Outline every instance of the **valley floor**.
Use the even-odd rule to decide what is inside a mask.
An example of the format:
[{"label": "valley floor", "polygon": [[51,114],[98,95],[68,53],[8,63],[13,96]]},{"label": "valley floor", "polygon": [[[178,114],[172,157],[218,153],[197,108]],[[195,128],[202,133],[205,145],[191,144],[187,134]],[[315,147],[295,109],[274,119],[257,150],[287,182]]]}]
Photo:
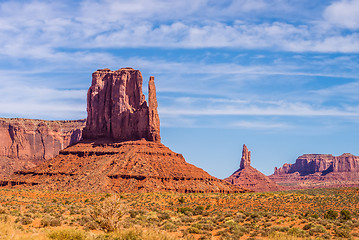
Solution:
[{"label": "valley floor", "polygon": [[147,193],[143,194],[106,194],[59,192],[7,189],[0,189],[0,239],[120,239],[341,239],[359,239],[359,188],[338,188],[261,193],[215,194]]}]

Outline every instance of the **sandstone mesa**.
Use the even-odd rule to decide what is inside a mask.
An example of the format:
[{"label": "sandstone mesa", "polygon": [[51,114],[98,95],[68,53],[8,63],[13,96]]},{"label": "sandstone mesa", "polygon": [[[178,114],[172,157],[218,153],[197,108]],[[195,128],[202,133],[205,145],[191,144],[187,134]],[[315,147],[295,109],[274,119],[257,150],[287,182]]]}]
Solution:
[{"label": "sandstone mesa", "polygon": [[359,157],[349,153],[345,153],[339,156],[334,156],[330,154],[305,154],[297,158],[295,164],[285,164],[280,168],[275,168],[274,174],[268,177],[278,184],[288,189],[318,188],[333,187],[355,186],[355,187],[359,186]]},{"label": "sandstone mesa", "polygon": [[15,171],[29,168],[34,166],[57,155],[64,148],[79,141],[82,135],[82,130],[85,125],[85,120],[63,121],[51,121],[27,119],[16,118],[10,119],[0,118],[0,177],[8,176]]}]

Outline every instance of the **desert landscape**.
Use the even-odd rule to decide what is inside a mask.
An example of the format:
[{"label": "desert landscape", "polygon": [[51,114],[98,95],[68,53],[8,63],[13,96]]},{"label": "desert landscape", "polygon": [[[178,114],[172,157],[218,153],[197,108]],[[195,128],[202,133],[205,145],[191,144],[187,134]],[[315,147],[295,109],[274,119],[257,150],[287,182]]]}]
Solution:
[{"label": "desert landscape", "polygon": [[[330,155],[304,155],[297,159],[295,164],[286,164],[281,168],[276,168],[274,174],[268,177],[251,166],[251,153],[244,143],[239,169],[223,181],[187,162],[181,154],[172,151],[161,143],[160,120],[157,110],[156,90],[154,77],[150,77],[148,88],[148,106],[142,91],[142,73],[132,68],[122,68],[115,71],[100,69],[92,74],[92,82],[87,95],[87,106],[88,116],[86,120],[56,122],[25,119],[4,119],[1,132],[3,164],[1,186],[0,232],[4,239],[241,239],[322,239],[359,237],[359,224],[358,213],[359,195],[357,179],[358,175],[359,158],[348,153],[338,157]],[[311,190],[290,190],[305,188]]]},{"label": "desert landscape", "polygon": [[286,0],[227,0],[223,1],[105,0],[54,1],[38,0],[5,0],[0,3],[0,240],[230,240],[359,239],[359,97],[359,0],[304,1]]}]

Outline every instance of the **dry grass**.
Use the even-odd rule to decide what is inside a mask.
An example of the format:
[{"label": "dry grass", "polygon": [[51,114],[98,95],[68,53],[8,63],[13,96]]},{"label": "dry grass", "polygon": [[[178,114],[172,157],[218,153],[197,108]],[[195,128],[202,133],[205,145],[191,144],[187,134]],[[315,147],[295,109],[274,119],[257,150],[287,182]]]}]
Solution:
[{"label": "dry grass", "polygon": [[71,239],[85,240],[140,239],[316,239],[324,239],[355,238],[359,237],[359,223],[358,219],[359,193],[358,189],[352,188],[332,189],[310,190],[266,193],[224,194],[189,194],[167,193],[125,194],[115,196],[108,194],[76,193],[64,192],[47,192],[24,190],[16,190],[0,189],[0,239]]}]

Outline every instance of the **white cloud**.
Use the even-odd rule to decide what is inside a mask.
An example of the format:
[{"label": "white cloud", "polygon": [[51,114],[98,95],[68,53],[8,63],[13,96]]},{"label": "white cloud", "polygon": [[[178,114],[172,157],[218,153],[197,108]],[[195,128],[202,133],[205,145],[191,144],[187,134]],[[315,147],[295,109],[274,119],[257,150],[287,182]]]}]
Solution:
[{"label": "white cloud", "polygon": [[301,116],[305,117],[312,116],[320,116],[343,117],[359,116],[359,111],[349,111],[346,109],[330,108],[326,108],[322,107],[318,109],[309,105],[302,103],[294,103],[282,102],[281,106],[271,106],[271,103],[267,106],[252,104],[248,106],[247,105],[238,107],[229,105],[225,107],[221,107],[219,108],[215,106],[208,108],[189,108],[159,107],[160,115],[169,116],[231,116],[276,116]]},{"label": "white cloud", "polygon": [[240,122],[233,123],[232,126],[235,127],[243,128],[248,129],[287,129],[291,127],[290,125],[286,123],[282,123],[278,122],[278,123],[269,122],[249,121],[238,121]]},{"label": "white cloud", "polygon": [[355,30],[359,29],[359,0],[341,0],[331,4],[331,5],[326,8],[323,15],[325,20],[334,25],[341,27]]},{"label": "white cloud", "polygon": [[30,86],[25,83],[14,80],[9,82],[0,89],[0,94],[2,97],[0,100],[0,115],[10,117],[42,118],[47,119],[81,119],[86,117],[86,96],[87,90],[77,90],[55,89],[44,87]]},{"label": "white cloud", "polygon": [[[189,0],[172,2],[157,0],[146,1],[139,0],[130,4],[125,1],[83,1],[79,4],[74,4],[70,10],[65,2],[56,4],[38,1],[21,3],[7,2],[0,4],[0,53],[6,56],[17,58],[54,59],[62,56],[63,52],[61,48],[78,50],[82,49],[144,47],[173,48],[221,48],[252,49],[274,49],[279,51],[300,52],[332,52],[355,53],[359,52],[359,36],[355,33],[343,34],[323,27],[318,15],[318,22],[304,22],[299,25],[287,23],[283,21],[274,21],[254,22],[246,18],[240,19],[242,13],[257,11],[270,11],[265,8],[274,9],[284,3],[276,0],[274,4],[263,0],[253,1],[245,0],[214,4],[209,1],[203,0],[194,2]],[[355,29],[359,26],[358,13],[359,0],[354,1],[343,1],[334,3],[327,8],[324,14],[324,18],[331,22]]]},{"label": "white cloud", "polygon": [[357,93],[359,92],[359,81],[355,81],[349,83],[341,84],[327,88],[325,88],[315,91],[314,92],[319,95],[323,99],[324,97],[329,98],[337,97],[350,99],[351,100],[359,100],[359,97]]}]

